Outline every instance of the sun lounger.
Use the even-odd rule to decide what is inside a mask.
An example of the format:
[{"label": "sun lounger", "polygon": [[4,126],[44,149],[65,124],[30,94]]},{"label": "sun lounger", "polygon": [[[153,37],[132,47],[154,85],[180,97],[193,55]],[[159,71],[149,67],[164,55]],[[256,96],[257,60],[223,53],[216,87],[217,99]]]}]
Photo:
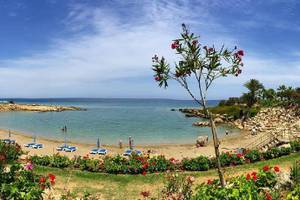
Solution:
[{"label": "sun lounger", "polygon": [[92,149],[90,152],[90,154],[96,155],[94,154],[106,155],[108,151],[106,150],[108,149],[101,148],[97,149],[98,148]]},{"label": "sun lounger", "polygon": [[69,146],[65,144],[63,145],[62,145],[56,148],[57,151],[64,151],[64,149],[69,147]]},{"label": "sun lounger", "polygon": [[34,145],[36,145],[36,143],[26,143],[28,144],[24,144],[24,147],[30,148]]},{"label": "sun lounger", "polygon": [[2,141],[7,144],[15,144],[15,140],[9,139],[3,139]]},{"label": "sun lounger", "polygon": [[125,156],[129,156],[133,154],[140,155],[138,156],[142,155],[142,152],[139,150],[132,150],[129,149],[125,150],[126,151],[122,154]]},{"label": "sun lounger", "polygon": [[65,152],[73,152],[77,150],[77,147],[73,146],[69,146],[63,149]]},{"label": "sun lounger", "polygon": [[31,146],[31,148],[38,149],[43,148],[43,144],[35,144]]}]

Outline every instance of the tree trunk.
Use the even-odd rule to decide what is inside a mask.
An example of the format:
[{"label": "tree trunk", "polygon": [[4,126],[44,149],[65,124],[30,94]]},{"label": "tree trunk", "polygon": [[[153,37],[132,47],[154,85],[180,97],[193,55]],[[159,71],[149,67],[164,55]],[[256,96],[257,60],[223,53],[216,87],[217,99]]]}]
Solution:
[{"label": "tree trunk", "polygon": [[224,175],[221,168],[220,157],[219,146],[219,142],[216,130],[216,127],[214,122],[213,115],[209,112],[207,112],[209,117],[211,128],[213,139],[215,152],[217,165],[217,169],[220,181],[222,187],[224,187],[226,183],[224,177]]}]

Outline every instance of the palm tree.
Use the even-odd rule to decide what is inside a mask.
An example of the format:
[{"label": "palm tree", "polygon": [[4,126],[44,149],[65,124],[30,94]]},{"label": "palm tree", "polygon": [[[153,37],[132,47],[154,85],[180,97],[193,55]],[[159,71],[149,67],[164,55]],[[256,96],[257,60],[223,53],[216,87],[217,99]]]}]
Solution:
[{"label": "palm tree", "polygon": [[250,91],[248,93],[244,93],[244,96],[243,94],[242,99],[246,102],[249,107],[251,107],[258,101],[259,97],[259,95],[264,88],[263,84],[258,81],[259,80],[253,79],[249,79],[251,80],[247,82],[243,85]]},{"label": "palm tree", "polygon": [[274,100],[276,96],[276,93],[274,89],[270,88],[271,89],[263,89],[263,94],[262,95],[263,99],[268,100]]}]

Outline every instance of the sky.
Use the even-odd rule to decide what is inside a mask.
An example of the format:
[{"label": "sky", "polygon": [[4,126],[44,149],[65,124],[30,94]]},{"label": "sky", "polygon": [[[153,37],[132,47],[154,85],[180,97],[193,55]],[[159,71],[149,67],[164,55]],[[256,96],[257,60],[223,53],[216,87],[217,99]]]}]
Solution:
[{"label": "sky", "polygon": [[21,98],[89,97],[110,98],[156,98],[189,99],[188,94],[175,82],[171,82],[169,88],[165,89],[159,88],[153,79],[152,65],[151,58],[154,54],[162,55],[167,58],[172,66],[177,58],[170,46],[173,39],[178,38],[181,31],[181,23],[187,24],[191,31],[200,36],[199,42],[204,45],[226,46],[230,48],[237,46],[245,51],[243,72],[241,76],[224,78],[217,80],[208,93],[208,99],[223,99],[234,96],[239,96],[247,90],[242,85],[251,78],[259,79],[266,87],[277,88],[279,84],[286,84],[295,87],[300,85],[300,2],[296,0],[226,0],[172,0],[75,0],[0,0],[0,97]]}]

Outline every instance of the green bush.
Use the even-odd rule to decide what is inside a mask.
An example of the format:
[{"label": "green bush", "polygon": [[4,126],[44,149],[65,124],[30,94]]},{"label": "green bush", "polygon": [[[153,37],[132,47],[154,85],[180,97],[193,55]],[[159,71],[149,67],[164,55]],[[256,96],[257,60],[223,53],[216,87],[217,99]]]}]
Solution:
[{"label": "green bush", "polygon": [[65,168],[70,166],[71,165],[71,161],[70,160],[67,156],[63,156],[58,154],[54,154],[54,155],[50,157],[50,165],[48,166],[59,168]]},{"label": "green bush", "polygon": [[188,159],[188,158],[183,159],[182,162],[183,169],[191,171],[207,171],[209,169],[210,165],[210,161],[207,157],[203,156],[198,156],[200,157]]},{"label": "green bush", "polygon": [[286,200],[299,200],[300,198],[300,184],[299,184],[295,186],[291,192],[289,192],[289,194],[287,196]]},{"label": "green bush", "polygon": [[247,151],[244,156],[246,161],[250,161],[248,162],[253,163],[261,160],[261,153],[257,150],[250,150],[252,151]]},{"label": "green bush", "polygon": [[168,170],[168,169],[170,165],[169,159],[168,161],[165,157],[166,156],[161,155],[159,156],[153,157],[149,159],[148,163],[149,163],[148,171],[151,172],[163,172],[167,170]]},{"label": "green bush", "polygon": [[126,173],[128,170],[128,160],[125,158],[119,155],[118,155],[114,157],[105,157],[104,160],[104,167],[106,172],[109,173],[115,174]]},{"label": "green bush", "polygon": [[292,151],[297,152],[299,152],[300,150],[300,140],[298,139],[299,140],[291,141],[290,143]]},{"label": "green bush", "polygon": [[50,156],[46,155],[44,156],[40,156],[34,155],[36,156],[31,156],[31,162],[37,165],[45,166],[49,166],[51,162],[51,160]]}]

